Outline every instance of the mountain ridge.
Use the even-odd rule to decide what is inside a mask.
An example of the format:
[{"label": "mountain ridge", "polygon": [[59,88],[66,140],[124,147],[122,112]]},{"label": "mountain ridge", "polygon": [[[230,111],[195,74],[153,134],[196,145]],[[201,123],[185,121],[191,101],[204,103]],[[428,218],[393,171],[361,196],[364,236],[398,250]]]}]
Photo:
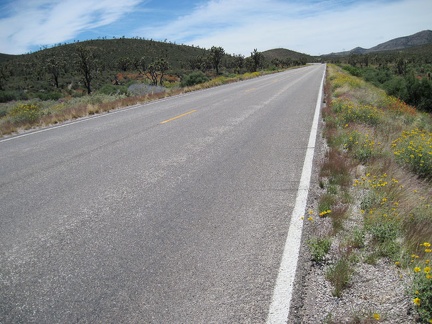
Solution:
[{"label": "mountain ridge", "polygon": [[[370,53],[397,50],[402,50],[425,45],[432,44],[432,30],[424,30],[411,35],[395,38],[377,45],[368,49],[361,47],[356,47],[348,51],[337,52],[321,55],[321,57],[330,56],[345,56],[353,54],[366,54]],[[282,60],[289,58],[293,60],[298,60],[300,59],[310,61],[314,56],[304,53],[298,52],[284,48],[275,48],[261,52],[267,60],[277,59]],[[66,48],[74,44],[70,43],[65,45],[57,46],[32,53],[27,54],[15,55],[0,53],[0,64],[17,58],[24,57],[37,53],[44,53]],[[209,50],[208,49],[184,45],[179,45],[171,43],[166,43],[150,40],[142,40],[143,43],[149,42],[150,43],[163,44],[166,46],[182,48],[190,48],[195,55],[199,52],[202,54]],[[101,40],[89,40],[78,43],[84,45],[97,43],[101,43]],[[120,39],[116,39],[112,40],[105,40],[105,43],[116,42],[120,41]],[[124,41],[133,41],[133,39],[121,40]],[[165,56],[168,51],[169,50],[165,49]]]},{"label": "mountain ridge", "polygon": [[395,38],[377,45],[368,49],[357,47],[349,51],[337,52],[330,53],[322,56],[336,55],[343,56],[353,54],[367,54],[377,52],[391,51],[398,50],[403,50],[408,48],[432,44],[432,30],[424,30],[414,34],[406,36]]}]

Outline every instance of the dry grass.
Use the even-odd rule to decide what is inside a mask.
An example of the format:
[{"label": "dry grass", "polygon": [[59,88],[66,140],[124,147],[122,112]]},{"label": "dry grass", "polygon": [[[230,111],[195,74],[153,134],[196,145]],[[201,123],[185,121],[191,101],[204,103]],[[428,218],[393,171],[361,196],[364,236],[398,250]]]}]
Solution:
[{"label": "dry grass", "polygon": [[[31,111],[26,111],[20,108],[19,105],[32,106],[35,102],[28,102],[8,103],[3,105],[2,109],[8,112],[4,117],[0,118],[0,137],[6,135],[12,134],[20,130],[35,127],[51,125],[78,118],[110,111],[111,110],[152,101],[179,94],[209,88],[220,85],[239,81],[257,77],[264,74],[275,73],[275,71],[262,71],[264,72],[247,73],[240,75],[229,77],[221,76],[213,79],[207,82],[190,87],[182,88],[171,88],[164,92],[149,94],[141,96],[109,95],[96,94],[79,98],[74,98],[64,99],[60,101],[37,102],[38,112],[37,116]],[[18,121],[16,117],[17,113],[22,118]],[[9,112],[14,112],[14,114],[10,114]]]},{"label": "dry grass", "polygon": [[[330,209],[324,215],[332,218],[333,234],[344,232],[348,246],[369,252],[363,260],[366,262],[382,258],[390,259],[399,266],[411,267],[414,261],[427,265],[431,256],[423,247],[432,240],[432,116],[417,111],[399,100],[385,95],[383,91],[375,88],[363,81],[347,74],[337,67],[330,65],[328,69],[325,100],[328,105],[322,110],[325,123],[324,135],[330,148],[322,165],[320,185],[325,191],[319,199],[318,212]],[[335,295],[340,295],[349,280],[349,263],[345,253],[341,253],[339,260],[330,269],[326,277],[333,282]],[[414,300],[422,320],[427,321],[432,319],[432,313],[426,305]],[[362,213],[352,217],[364,220],[360,226],[352,228],[344,227],[345,222],[351,213]],[[432,296],[432,283],[421,276],[422,296]],[[361,208],[348,208],[348,193],[361,200],[356,202]]]}]

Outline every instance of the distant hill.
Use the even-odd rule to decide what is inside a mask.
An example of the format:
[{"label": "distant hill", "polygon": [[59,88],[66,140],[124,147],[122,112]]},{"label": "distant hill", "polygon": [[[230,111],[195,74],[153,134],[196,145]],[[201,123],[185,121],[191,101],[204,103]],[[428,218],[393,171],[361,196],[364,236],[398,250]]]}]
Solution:
[{"label": "distant hill", "polygon": [[428,44],[419,46],[411,47],[397,51],[400,53],[411,54],[423,55],[426,55],[432,58],[432,43]]},{"label": "distant hill", "polygon": [[409,36],[401,37],[394,39],[378,45],[367,50],[367,52],[372,52],[392,50],[406,49],[411,47],[429,44],[432,44],[432,30],[426,30]]},{"label": "distant hill", "polygon": [[[122,38],[113,39],[99,39],[60,45],[23,55],[14,55],[0,54],[0,65],[2,76],[0,80],[0,102],[12,98],[30,97],[36,95],[41,98],[54,92],[56,97],[60,92],[78,96],[83,90],[82,74],[78,67],[78,52],[81,47],[90,50],[91,64],[94,68],[92,79],[92,90],[97,90],[109,85],[125,85],[135,82],[154,82],[148,71],[149,65],[161,59],[168,63],[169,67],[165,74],[165,79],[172,83],[179,82],[181,78],[195,70],[200,70],[211,76],[215,73],[209,49],[167,42],[163,42],[139,38]],[[267,68],[272,64],[285,67],[304,64],[310,61],[311,56],[284,49],[277,49],[264,52],[265,61],[263,67]],[[252,69],[250,61],[240,56],[225,54],[222,59],[219,66],[222,73],[243,73]],[[280,62],[274,63],[270,62],[275,58],[279,58]],[[1,99],[2,91],[5,99]]]},{"label": "distant hill", "polygon": [[290,59],[293,61],[301,60],[305,60],[306,62],[310,62],[315,61],[313,57],[307,54],[301,53],[294,51],[282,48],[275,48],[277,49],[273,49],[262,52],[266,60],[271,61],[275,59],[282,60]]},{"label": "distant hill", "polygon": [[[116,39],[102,39],[64,44],[23,55],[14,55],[0,54],[0,102],[8,101],[13,99],[30,98],[36,95],[40,98],[55,98],[61,94],[79,95],[83,90],[82,74],[78,69],[78,47],[84,47],[92,52],[91,60],[94,67],[92,82],[92,89],[97,90],[105,85],[114,84],[124,85],[135,80],[139,82],[150,80],[141,72],[152,63],[163,58],[169,65],[169,71],[173,76],[173,82],[177,80],[179,75],[192,70],[191,62],[195,61],[202,62],[204,58],[208,56],[209,50],[197,47],[137,38],[130,39],[126,38],[118,38]],[[231,56],[225,55],[224,60],[230,63]]]},{"label": "distant hill", "polygon": [[205,55],[209,51],[198,47],[183,45],[167,42],[161,42],[152,40],[128,38],[119,38],[117,39],[105,39],[91,40],[61,45],[24,55],[14,55],[0,54],[0,61],[2,56],[5,56],[8,60],[12,59],[16,62],[32,61],[35,57],[39,61],[43,62],[48,58],[53,56],[71,59],[75,55],[77,46],[81,46],[89,48],[106,66],[114,68],[120,59],[127,58],[131,59],[144,57],[148,64],[159,58],[163,58],[169,62],[172,68],[176,69],[193,57]]},{"label": "distant hill", "polygon": [[409,36],[401,37],[393,39],[383,43],[377,45],[369,49],[357,47],[349,51],[340,52],[328,54],[331,55],[337,55],[344,56],[352,54],[365,54],[377,52],[391,51],[408,49],[413,47],[424,46],[422,45],[432,44],[432,30],[425,30]]},{"label": "distant hill", "polygon": [[0,64],[9,60],[11,60],[15,58],[19,57],[19,55],[13,55],[0,53]]}]

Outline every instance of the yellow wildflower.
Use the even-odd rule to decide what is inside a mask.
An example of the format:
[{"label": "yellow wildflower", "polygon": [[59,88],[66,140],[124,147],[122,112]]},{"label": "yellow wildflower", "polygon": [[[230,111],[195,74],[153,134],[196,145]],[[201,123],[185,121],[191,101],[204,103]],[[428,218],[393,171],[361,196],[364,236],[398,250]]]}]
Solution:
[{"label": "yellow wildflower", "polygon": [[378,321],[380,320],[380,314],[376,313],[374,313],[373,316],[374,319]]},{"label": "yellow wildflower", "polygon": [[419,273],[417,272],[421,272],[421,268],[419,267],[415,267],[414,270],[414,272]]},{"label": "yellow wildflower", "polygon": [[416,306],[420,306],[421,302],[421,299],[417,297],[413,300],[413,302]]}]

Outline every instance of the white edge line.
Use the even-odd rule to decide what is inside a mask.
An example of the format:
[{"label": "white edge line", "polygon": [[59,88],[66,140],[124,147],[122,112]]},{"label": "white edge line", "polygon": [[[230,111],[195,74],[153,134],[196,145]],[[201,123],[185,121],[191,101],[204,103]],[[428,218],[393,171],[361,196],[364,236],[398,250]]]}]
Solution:
[{"label": "white edge line", "polygon": [[267,319],[267,324],[274,324],[287,323],[289,315],[295,276],[299,254],[301,241],[304,215],[306,207],[309,188],[312,171],[315,146],[322,99],[323,85],[325,77],[325,68],[320,87],[312,126],[307,149],[299,186],[294,208],[291,216],[291,220],[279,270]]}]

